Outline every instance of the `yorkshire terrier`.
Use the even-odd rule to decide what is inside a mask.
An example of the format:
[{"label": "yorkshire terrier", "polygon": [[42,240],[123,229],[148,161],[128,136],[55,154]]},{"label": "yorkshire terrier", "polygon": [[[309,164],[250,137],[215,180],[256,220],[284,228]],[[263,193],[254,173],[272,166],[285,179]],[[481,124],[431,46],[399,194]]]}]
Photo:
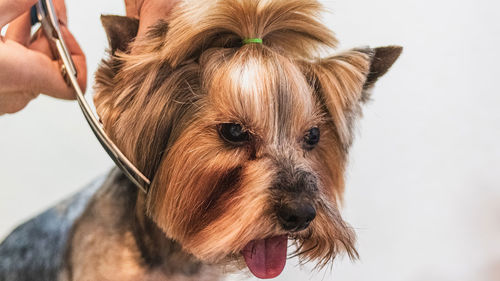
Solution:
[{"label": "yorkshire terrier", "polygon": [[322,7],[316,0],[234,0],[200,1],[189,0],[178,4],[171,16],[152,27],[146,36],[137,38],[138,21],[127,17],[103,16],[102,20],[110,42],[110,54],[97,71],[94,99],[97,111],[107,132],[125,154],[153,182],[147,194],[141,192],[118,170],[112,171],[106,179],[98,180],[76,195],[17,228],[0,246],[0,279],[7,281],[32,280],[90,281],[159,280],[220,280],[225,272],[246,267],[258,278],[273,278],[281,274],[288,256],[298,256],[302,262],[314,262],[320,267],[331,263],[338,254],[345,253],[352,258],[357,258],[354,231],[342,218],[339,209],[344,189],[344,174],[355,123],[361,113],[361,105],[370,99],[370,92],[378,78],[385,74],[401,53],[402,47],[359,48],[325,57],[320,55],[336,47],[337,41],[332,32],[318,20]]}]

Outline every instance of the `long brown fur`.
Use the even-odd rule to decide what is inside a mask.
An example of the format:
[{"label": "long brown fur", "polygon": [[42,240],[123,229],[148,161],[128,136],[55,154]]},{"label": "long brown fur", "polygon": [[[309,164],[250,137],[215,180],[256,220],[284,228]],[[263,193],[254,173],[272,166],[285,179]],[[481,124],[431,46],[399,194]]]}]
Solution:
[{"label": "long brown fur", "polygon": [[[325,58],[320,57],[321,52],[337,46],[337,40],[332,32],[318,20],[322,6],[315,0],[239,0],[195,1],[182,2],[169,19],[158,23],[147,35],[120,49],[114,51],[96,73],[95,105],[106,130],[126,155],[153,181],[145,202],[147,214],[167,236],[180,243],[185,251],[207,263],[221,263],[238,256],[243,247],[252,240],[286,234],[277,223],[273,209],[279,192],[272,188],[282,173],[293,175],[301,171],[307,172],[317,184],[317,190],[304,190],[304,194],[314,199],[317,215],[307,230],[289,236],[297,243],[299,257],[325,265],[343,251],[351,257],[357,257],[354,231],[342,220],[339,209],[344,187],[344,174],[348,150],[352,142],[354,121],[361,115],[361,102],[367,99],[367,76],[374,71],[372,62],[377,52],[368,48],[348,51]],[[217,129],[220,123],[239,123],[252,135],[251,141],[243,147],[232,147],[220,138]],[[322,141],[311,151],[303,149],[303,136],[312,127],[320,127]],[[245,38],[262,38],[263,44],[241,44]],[[393,57],[401,52],[400,47],[386,49]],[[388,64],[378,71],[383,74],[396,59]],[[374,82],[378,76],[369,78]]]}]

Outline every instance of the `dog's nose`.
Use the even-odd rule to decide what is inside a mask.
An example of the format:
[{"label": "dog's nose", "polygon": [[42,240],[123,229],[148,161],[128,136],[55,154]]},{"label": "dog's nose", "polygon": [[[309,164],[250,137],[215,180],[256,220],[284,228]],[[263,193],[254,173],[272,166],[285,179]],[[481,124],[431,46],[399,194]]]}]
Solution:
[{"label": "dog's nose", "polygon": [[307,228],[316,215],[316,211],[314,207],[309,203],[296,202],[292,202],[281,206],[277,209],[277,215],[278,219],[284,230],[289,231],[295,232],[303,230]]}]

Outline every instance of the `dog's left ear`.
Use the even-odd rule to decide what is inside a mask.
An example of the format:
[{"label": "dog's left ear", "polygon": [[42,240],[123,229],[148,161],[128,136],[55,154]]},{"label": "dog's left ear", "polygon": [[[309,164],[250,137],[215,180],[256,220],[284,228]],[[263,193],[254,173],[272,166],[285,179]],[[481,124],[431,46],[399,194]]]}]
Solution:
[{"label": "dog's left ear", "polygon": [[403,48],[400,46],[389,46],[385,47],[379,47],[372,50],[371,60],[370,65],[370,70],[363,87],[362,101],[367,101],[369,98],[369,92],[373,87],[378,79],[386,73],[399,57],[402,52]]},{"label": "dog's left ear", "polygon": [[126,52],[129,44],[132,42],[137,35],[139,26],[139,20],[132,18],[123,16],[109,15],[101,15],[101,21],[106,32],[112,55],[114,55],[117,50],[124,52]]},{"label": "dog's left ear", "polygon": [[396,46],[390,46],[388,47],[355,49],[324,59],[313,62],[304,62],[305,73],[316,93],[320,102],[324,105],[334,123],[342,143],[349,145],[352,139],[352,126],[353,120],[360,112],[360,103],[367,101],[369,98],[369,93],[378,79],[386,73],[402,52],[402,47]]}]

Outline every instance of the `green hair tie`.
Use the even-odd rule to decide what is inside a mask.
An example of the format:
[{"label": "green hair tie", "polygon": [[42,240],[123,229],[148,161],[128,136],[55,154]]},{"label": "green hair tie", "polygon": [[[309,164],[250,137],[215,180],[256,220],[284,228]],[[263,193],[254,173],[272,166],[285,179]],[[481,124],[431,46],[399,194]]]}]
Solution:
[{"label": "green hair tie", "polygon": [[263,42],[261,38],[247,38],[249,39],[244,39],[243,42],[243,44],[247,44],[254,43],[262,44],[262,42]]}]

